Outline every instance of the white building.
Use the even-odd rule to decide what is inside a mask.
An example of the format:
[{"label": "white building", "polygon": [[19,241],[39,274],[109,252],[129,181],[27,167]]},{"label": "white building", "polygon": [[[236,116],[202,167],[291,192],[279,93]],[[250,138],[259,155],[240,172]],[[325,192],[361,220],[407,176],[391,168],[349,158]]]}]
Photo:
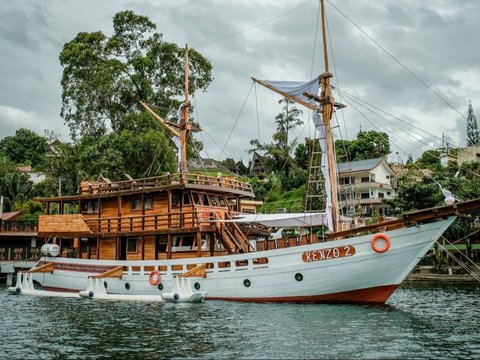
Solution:
[{"label": "white building", "polygon": [[349,216],[356,215],[360,215],[371,216],[375,210],[382,216],[386,216],[388,207],[383,201],[385,199],[393,199],[396,195],[395,187],[397,187],[395,174],[384,158],[371,159],[342,163],[338,163],[339,193],[339,205],[345,215]]}]

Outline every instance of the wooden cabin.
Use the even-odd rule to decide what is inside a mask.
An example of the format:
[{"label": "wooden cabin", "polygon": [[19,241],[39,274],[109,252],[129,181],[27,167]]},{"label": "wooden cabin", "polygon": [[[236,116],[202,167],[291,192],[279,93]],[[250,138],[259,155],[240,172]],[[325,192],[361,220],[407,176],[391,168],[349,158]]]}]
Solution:
[{"label": "wooden cabin", "polygon": [[39,217],[38,236],[46,241],[54,241],[61,246],[63,256],[91,259],[146,260],[208,256],[251,251],[251,245],[237,224],[217,221],[229,218],[240,211],[240,203],[242,199],[252,199],[254,195],[249,184],[234,179],[191,174],[175,174],[157,177],[114,182],[104,178],[94,182],[82,182],[77,195],[51,198],[43,198],[37,199],[46,204],[46,214]]}]

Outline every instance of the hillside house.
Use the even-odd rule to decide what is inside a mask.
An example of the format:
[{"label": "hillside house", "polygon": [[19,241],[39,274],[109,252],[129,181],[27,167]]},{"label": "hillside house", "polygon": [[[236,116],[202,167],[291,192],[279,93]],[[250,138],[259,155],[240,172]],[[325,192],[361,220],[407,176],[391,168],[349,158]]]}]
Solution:
[{"label": "hillside house", "polygon": [[338,164],[339,191],[339,205],[344,214],[348,216],[357,215],[370,216],[376,211],[382,216],[388,216],[388,205],[384,204],[384,199],[392,199],[397,195],[395,190],[397,186],[395,173],[383,157],[365,160],[341,163]]}]

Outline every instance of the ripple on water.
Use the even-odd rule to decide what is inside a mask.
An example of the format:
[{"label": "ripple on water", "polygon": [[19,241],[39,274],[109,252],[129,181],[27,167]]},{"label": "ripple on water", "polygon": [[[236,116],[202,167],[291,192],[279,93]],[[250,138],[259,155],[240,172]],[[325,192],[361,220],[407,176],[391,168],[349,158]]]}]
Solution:
[{"label": "ripple on water", "polygon": [[478,310],[480,287],[475,285],[405,284],[395,292],[387,304],[382,306],[291,304],[250,304],[213,301],[200,304],[169,304],[10,296],[4,287],[0,288],[0,301],[2,305],[2,314],[0,322],[0,355],[4,358],[40,358],[65,357],[74,359],[116,357],[181,358],[425,358],[439,357],[480,358],[480,316]]}]

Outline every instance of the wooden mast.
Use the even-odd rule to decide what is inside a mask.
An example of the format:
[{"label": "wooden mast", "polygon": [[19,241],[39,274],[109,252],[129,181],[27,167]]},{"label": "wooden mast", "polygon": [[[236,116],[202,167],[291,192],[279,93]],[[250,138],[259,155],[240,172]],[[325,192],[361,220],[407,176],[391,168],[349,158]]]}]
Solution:
[{"label": "wooden mast", "polygon": [[291,95],[283,91],[278,89],[266,82],[252,77],[252,80],[283,96],[303,105],[312,110],[322,114],[322,118],[325,128],[326,150],[328,166],[328,179],[330,183],[330,196],[332,207],[332,224],[334,232],[341,231],[341,226],[339,213],[336,169],[336,165],[334,153],[334,143],[332,133],[331,121],[334,112],[334,108],[342,108],[347,107],[343,104],[337,103],[332,95],[332,87],[330,83],[330,79],[333,75],[329,71],[328,53],[327,49],[325,11],[324,4],[324,0],[321,0],[322,31],[323,39],[323,47],[325,68],[325,72],[319,76],[319,83],[321,90],[321,96],[307,92],[302,95],[320,104],[317,106],[304,100],[299,97]]},{"label": "wooden mast", "polygon": [[[188,58],[188,43],[185,46],[185,77],[184,98],[184,102],[182,110],[182,115],[180,129],[181,158],[180,165],[180,171],[183,175],[187,173],[187,148],[188,136],[190,129],[191,125],[189,123],[189,112],[190,106],[188,92],[188,77],[189,73]],[[184,177],[185,176],[181,176],[182,182]]]},{"label": "wooden mast", "polygon": [[328,175],[330,182],[331,190],[332,216],[334,232],[341,230],[339,222],[339,216],[338,197],[336,171],[336,164],[334,156],[334,145],[331,127],[331,121],[334,110],[335,101],[332,95],[332,90],[330,82],[332,75],[329,71],[329,66],[327,46],[324,0],[321,0],[322,33],[323,37],[324,62],[325,68],[325,73],[320,76],[321,96],[323,105],[322,108],[322,118],[325,126],[325,130],[327,147]]}]

